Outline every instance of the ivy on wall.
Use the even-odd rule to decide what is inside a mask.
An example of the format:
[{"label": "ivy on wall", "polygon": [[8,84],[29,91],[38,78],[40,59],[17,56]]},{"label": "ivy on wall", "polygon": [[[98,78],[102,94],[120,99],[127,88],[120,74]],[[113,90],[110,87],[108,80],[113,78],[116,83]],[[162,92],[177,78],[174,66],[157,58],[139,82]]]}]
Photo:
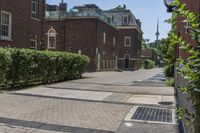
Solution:
[{"label": "ivy on wall", "polygon": [[[183,119],[183,120],[188,122],[192,122],[196,133],[200,133],[200,24],[199,20],[198,15],[191,11],[186,8],[186,5],[181,3],[180,0],[176,0],[171,4],[176,7],[176,9],[173,13],[172,18],[168,20],[168,22],[172,23],[172,30],[168,37],[171,49],[175,49],[173,48],[178,44],[181,49],[189,54],[189,57],[185,59],[180,57],[181,58],[177,59],[178,65],[178,70],[181,76],[185,78],[188,82],[186,86],[183,88],[179,88],[183,91],[182,92],[189,96],[193,104],[194,110],[195,108],[195,113],[190,112],[189,113],[187,109],[180,108],[179,111],[179,118]],[[189,33],[191,38],[196,41],[196,46],[192,46],[191,44],[187,44],[182,37],[179,37],[176,33],[176,29],[177,29],[176,25],[178,17],[182,17],[185,18],[186,22],[188,22]],[[169,57],[169,61],[175,63],[174,59]],[[187,118],[188,114],[190,114],[191,118]]]}]

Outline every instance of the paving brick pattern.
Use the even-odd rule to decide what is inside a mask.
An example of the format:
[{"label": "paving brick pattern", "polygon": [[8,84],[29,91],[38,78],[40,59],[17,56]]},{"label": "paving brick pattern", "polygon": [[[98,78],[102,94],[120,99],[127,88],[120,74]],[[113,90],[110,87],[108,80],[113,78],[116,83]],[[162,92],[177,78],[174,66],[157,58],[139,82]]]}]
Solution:
[{"label": "paving brick pattern", "polygon": [[[37,133],[41,131],[41,132],[57,132],[57,130],[62,132],[62,128],[67,129],[63,131],[69,130],[67,127],[73,128],[69,132],[77,130],[77,128],[88,129],[95,129],[98,131],[104,131],[102,132],[111,131],[115,131],[118,127],[123,119],[133,106],[129,105],[124,105],[105,103],[85,102],[81,101],[47,98],[42,98],[27,96],[22,96],[7,94],[0,94],[0,105],[1,109],[0,114],[0,133],[9,132],[7,133],[14,132],[33,132]],[[43,128],[49,125],[49,127],[54,127],[52,131],[48,128]],[[32,128],[35,124],[37,128]],[[30,123],[28,125],[25,123]]]}]

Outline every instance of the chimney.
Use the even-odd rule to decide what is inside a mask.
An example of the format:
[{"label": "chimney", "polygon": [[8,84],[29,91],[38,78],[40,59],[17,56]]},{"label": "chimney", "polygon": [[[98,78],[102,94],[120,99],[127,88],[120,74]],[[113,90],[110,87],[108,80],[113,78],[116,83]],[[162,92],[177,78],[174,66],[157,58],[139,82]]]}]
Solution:
[{"label": "chimney", "polygon": [[61,1],[61,3],[59,5],[59,16],[60,18],[64,18],[67,13],[67,3],[63,3],[65,2],[62,0]]},{"label": "chimney", "polygon": [[123,6],[126,11],[126,5],[124,4]]}]

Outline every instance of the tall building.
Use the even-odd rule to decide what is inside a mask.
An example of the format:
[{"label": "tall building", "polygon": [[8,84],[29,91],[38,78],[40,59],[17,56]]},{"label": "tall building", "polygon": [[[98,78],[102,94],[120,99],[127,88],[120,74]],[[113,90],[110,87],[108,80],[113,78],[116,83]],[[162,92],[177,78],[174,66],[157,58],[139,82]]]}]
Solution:
[{"label": "tall building", "polygon": [[156,40],[155,44],[157,45],[157,44],[159,40],[159,34],[160,36],[159,29],[159,18],[157,21],[157,28],[155,36],[156,34]]},{"label": "tall building", "polygon": [[135,70],[140,68],[141,58],[141,49],[142,37],[141,24],[140,20],[135,18],[135,17],[129,9],[126,9],[126,5],[122,5],[124,6],[119,6],[113,9],[107,10],[102,12],[107,16],[108,16],[108,23],[109,23],[113,24],[115,28],[119,30],[121,43],[120,41],[119,44],[118,66],[119,68],[125,70]]}]

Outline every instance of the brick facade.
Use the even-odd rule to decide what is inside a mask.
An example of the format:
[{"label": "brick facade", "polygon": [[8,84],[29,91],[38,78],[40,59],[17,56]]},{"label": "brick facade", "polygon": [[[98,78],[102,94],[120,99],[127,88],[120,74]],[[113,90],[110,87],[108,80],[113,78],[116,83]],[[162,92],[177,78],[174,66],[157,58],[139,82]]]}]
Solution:
[{"label": "brick facade", "polygon": [[[12,19],[11,24],[11,39],[9,40],[5,40],[0,37],[0,46],[7,46],[21,48],[30,48],[30,39],[32,38],[37,39],[37,45],[38,43],[37,49],[40,49],[41,39],[42,25],[42,21],[44,18],[44,5],[45,1],[43,0],[39,0],[39,14],[38,19],[32,18],[31,15],[31,0],[1,0],[0,3],[0,12],[5,11],[10,13],[12,17],[10,18]],[[0,23],[1,21],[1,16],[0,18]],[[0,26],[0,30],[1,32],[1,28]]]},{"label": "brick facade", "polygon": [[[119,28],[120,32],[120,41],[119,50],[120,48],[119,54],[118,67],[123,70],[136,70],[140,68],[141,66],[141,42],[142,34],[136,28],[132,27],[124,28],[125,27],[121,27]],[[125,46],[125,37],[130,37],[130,46]],[[126,56],[129,55],[129,58]],[[127,67],[128,66],[130,67]]]},{"label": "brick facade", "polygon": [[145,59],[149,59],[155,62],[156,62],[157,58],[157,53],[155,49],[149,48],[143,48],[142,51],[142,58]]},{"label": "brick facade", "polygon": [[[91,61],[90,65],[88,67],[88,71],[110,70],[114,70],[115,66],[116,60],[118,41],[117,42],[118,36],[118,30],[108,25],[104,22],[97,18],[67,18],[69,19],[61,20],[54,20],[48,21],[48,19],[45,23],[45,28],[46,34],[51,27],[52,27],[56,30],[57,34],[57,38],[56,47],[57,48],[53,50],[64,51],[79,53],[81,50],[81,53],[90,57]],[[106,42],[104,45],[103,40],[103,36],[104,32],[106,35]],[[113,37],[116,37],[116,42],[115,46],[113,46]],[[46,49],[47,47],[47,33],[46,35],[44,44],[46,44]]]},{"label": "brick facade", "polygon": [[[126,9],[127,8],[120,9],[120,15],[116,11],[114,14],[113,10],[109,11],[104,11],[94,4],[90,4],[82,6],[77,6],[76,9],[81,10],[87,9],[87,11],[84,11],[80,14],[76,14],[78,12],[71,13],[71,17],[67,11],[67,3],[60,3],[59,6],[55,5],[46,5],[45,0],[38,0],[38,13],[36,18],[33,18],[32,16],[34,5],[32,5],[36,0],[0,0],[0,11],[7,12],[11,15],[11,36],[9,39],[0,37],[0,47],[8,47],[6,46],[21,48],[31,48],[32,44],[38,44],[34,48],[38,50],[67,51],[86,55],[90,57],[91,61],[90,65],[88,67],[88,71],[113,70],[117,68],[125,70],[134,70],[139,69],[141,65],[141,61],[140,57],[141,53],[141,44],[142,36],[141,27],[141,22],[135,18],[131,11]],[[118,22],[116,26],[108,22],[106,14],[113,13]],[[125,37],[130,37],[130,46],[124,46],[125,42]],[[125,25],[120,24],[124,24],[121,19],[125,16],[129,16],[125,20],[131,24]],[[80,16],[82,14],[86,14],[86,16]],[[4,31],[0,27],[0,32]],[[74,13],[79,16],[74,16],[73,17]],[[123,27],[116,27],[120,25],[122,26]],[[88,17],[87,14],[91,14]],[[98,16],[93,16],[95,14]],[[49,19],[51,17],[54,19]],[[127,56],[129,58],[124,58]],[[118,10],[118,8],[114,9]],[[1,16],[0,19],[1,22]]]}]

